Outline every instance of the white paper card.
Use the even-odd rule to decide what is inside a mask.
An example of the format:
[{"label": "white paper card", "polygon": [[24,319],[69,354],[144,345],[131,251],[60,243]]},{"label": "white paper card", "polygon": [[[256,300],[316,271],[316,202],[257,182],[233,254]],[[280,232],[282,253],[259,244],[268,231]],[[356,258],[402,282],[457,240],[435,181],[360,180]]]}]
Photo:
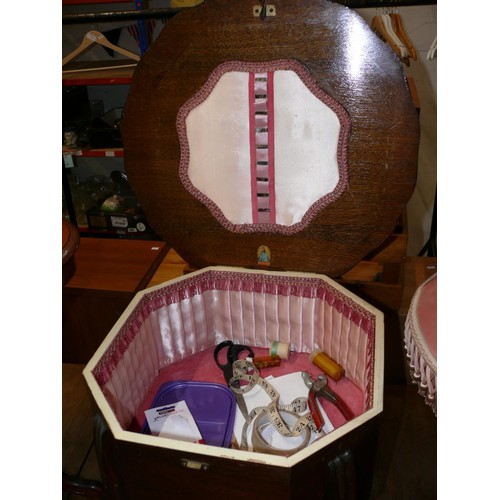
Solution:
[{"label": "white paper card", "polygon": [[200,433],[196,423],[185,401],[184,400],[176,403],[153,408],[145,411],[145,415],[152,435],[190,442],[203,443],[203,439]]}]

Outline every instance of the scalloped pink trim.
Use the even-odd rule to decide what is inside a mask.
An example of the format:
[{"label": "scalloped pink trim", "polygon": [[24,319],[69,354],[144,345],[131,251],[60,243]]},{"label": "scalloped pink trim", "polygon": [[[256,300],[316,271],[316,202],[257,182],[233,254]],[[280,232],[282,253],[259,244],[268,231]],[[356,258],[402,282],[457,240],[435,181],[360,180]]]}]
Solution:
[{"label": "scalloped pink trim", "polygon": [[[229,61],[219,65],[209,76],[207,81],[201,90],[188,100],[179,110],[176,122],[180,145],[181,154],[179,171],[181,181],[185,187],[192,195],[206,206],[217,220],[228,230],[237,233],[264,232],[271,232],[288,235],[296,233],[306,228],[318,213],[337,199],[347,187],[348,177],[347,148],[350,134],[351,124],[347,112],[341,104],[317,85],[306,68],[299,61],[292,59],[282,59],[274,61],[262,62]],[[188,169],[190,154],[186,126],[186,120],[191,110],[200,105],[210,94],[219,80],[225,73],[233,71],[246,72],[266,72],[278,70],[289,70],[294,71],[311,93],[335,112],[340,122],[340,130],[337,151],[337,160],[339,172],[339,180],[334,190],[313,203],[304,215],[300,222],[287,226],[280,224],[235,224],[229,221],[217,205],[193,185],[188,174]]]}]

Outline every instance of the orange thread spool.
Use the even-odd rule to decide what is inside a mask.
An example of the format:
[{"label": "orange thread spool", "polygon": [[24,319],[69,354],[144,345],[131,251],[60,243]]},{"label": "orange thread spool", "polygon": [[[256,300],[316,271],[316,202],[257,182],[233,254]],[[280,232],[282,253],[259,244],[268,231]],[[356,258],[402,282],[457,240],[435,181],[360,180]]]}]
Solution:
[{"label": "orange thread spool", "polygon": [[345,372],[344,368],[331,358],[321,349],[317,349],[310,354],[309,360],[314,364],[320,368],[335,381],[340,380],[344,376]]},{"label": "orange thread spool", "polygon": [[280,366],[281,362],[281,359],[277,356],[265,356],[261,357],[257,357],[253,359],[253,362],[256,367],[260,369],[265,368],[271,367]]}]

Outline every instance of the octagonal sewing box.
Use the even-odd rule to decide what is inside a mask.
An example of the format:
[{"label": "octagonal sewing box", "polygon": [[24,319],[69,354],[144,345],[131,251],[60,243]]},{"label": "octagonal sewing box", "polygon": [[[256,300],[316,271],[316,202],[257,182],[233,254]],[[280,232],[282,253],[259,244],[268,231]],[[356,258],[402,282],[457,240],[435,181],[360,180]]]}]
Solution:
[{"label": "octagonal sewing box", "polygon": [[[385,240],[409,200],[416,180],[419,125],[399,60],[354,11],[326,0],[272,2],[208,0],[173,16],[137,66],[124,112],[122,128],[126,174],[153,228],[190,265],[191,273],[138,293],[85,368],[84,375],[99,412],[102,432],[96,431],[96,445],[109,498],[146,499],[233,495],[239,498],[311,498],[367,496],[376,440],[374,417],[382,411],[384,350],[383,313],[334,281]],[[343,367],[346,374],[339,380],[328,379],[328,385],[346,402],[355,417],[347,420],[332,403],[322,402],[329,428],[292,453],[273,453],[236,445],[220,446],[146,434],[144,413],[165,383],[192,381],[225,386],[226,382],[213,357],[215,346],[227,340],[253,347],[256,356],[268,354],[273,341],[290,348],[279,367],[262,369],[259,376],[277,378],[306,370],[316,377],[322,370],[308,359],[317,348]]]}]

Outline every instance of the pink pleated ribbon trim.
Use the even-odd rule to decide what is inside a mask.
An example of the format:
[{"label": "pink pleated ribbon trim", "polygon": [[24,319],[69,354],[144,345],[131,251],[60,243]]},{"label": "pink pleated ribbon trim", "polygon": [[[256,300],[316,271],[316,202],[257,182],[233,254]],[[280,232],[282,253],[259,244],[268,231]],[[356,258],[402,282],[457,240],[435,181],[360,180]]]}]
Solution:
[{"label": "pink pleated ribbon trim", "polygon": [[256,73],[250,71],[249,76],[249,134],[251,173],[252,209],[253,224],[276,224],[274,164],[274,93],[273,72]]},{"label": "pink pleated ribbon trim", "polygon": [[226,338],[250,346],[268,348],[272,340],[289,343],[292,351],[309,353],[319,347],[345,367],[347,376],[364,392],[364,410],[372,407],[374,384],[375,316],[335,288],[319,278],[281,276],[217,270],[210,270],[146,293],[142,297],[94,367],[92,372],[121,424],[125,426],[130,423],[149,388],[161,370],[170,365],[213,347]]}]

